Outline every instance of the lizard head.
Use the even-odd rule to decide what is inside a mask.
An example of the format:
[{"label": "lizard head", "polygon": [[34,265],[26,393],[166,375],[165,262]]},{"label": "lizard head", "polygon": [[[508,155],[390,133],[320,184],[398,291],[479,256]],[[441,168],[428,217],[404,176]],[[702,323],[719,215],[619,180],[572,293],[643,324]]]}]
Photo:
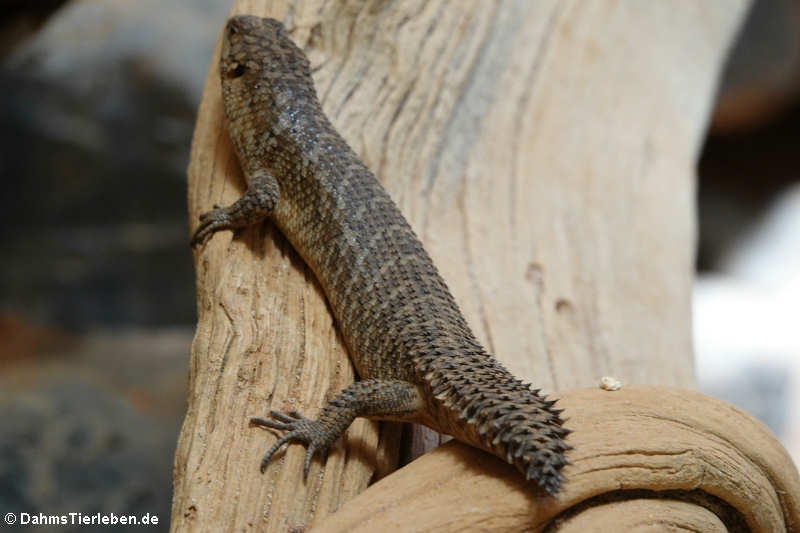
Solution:
[{"label": "lizard head", "polygon": [[252,85],[263,81],[267,85],[277,83],[292,77],[302,77],[310,80],[310,65],[304,53],[292,42],[283,24],[276,20],[249,15],[239,15],[231,18],[227,22],[223,38],[220,62],[220,73],[224,90],[233,90],[236,85],[250,86],[248,90],[252,89]]},{"label": "lizard head", "polygon": [[271,138],[277,136],[291,136],[294,129],[308,136],[312,130],[309,125],[300,125],[303,120],[312,120],[319,105],[310,72],[310,64],[303,51],[292,42],[284,26],[276,20],[245,15],[231,18],[225,27],[220,58],[220,74],[223,100],[229,133],[240,159],[244,161],[255,161],[260,159],[256,155],[271,148],[264,144],[264,136],[269,132]]}]

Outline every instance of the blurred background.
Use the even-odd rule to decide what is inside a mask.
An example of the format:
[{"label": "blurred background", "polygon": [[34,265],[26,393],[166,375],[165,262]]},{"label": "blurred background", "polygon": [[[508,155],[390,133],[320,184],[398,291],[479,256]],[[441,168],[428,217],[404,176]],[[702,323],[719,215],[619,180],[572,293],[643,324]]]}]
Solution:
[{"label": "blurred background", "polygon": [[[168,529],[173,454],[185,406],[188,356],[195,320],[194,272],[187,237],[185,172],[196,110],[214,41],[230,6],[217,0],[127,1],[17,0],[0,3],[0,167],[3,207],[0,211],[0,391],[0,511],[157,514],[164,532]],[[800,210],[800,0],[757,0],[730,58],[698,169],[699,244],[693,309],[698,387],[757,416],[774,431],[800,464]]]}]

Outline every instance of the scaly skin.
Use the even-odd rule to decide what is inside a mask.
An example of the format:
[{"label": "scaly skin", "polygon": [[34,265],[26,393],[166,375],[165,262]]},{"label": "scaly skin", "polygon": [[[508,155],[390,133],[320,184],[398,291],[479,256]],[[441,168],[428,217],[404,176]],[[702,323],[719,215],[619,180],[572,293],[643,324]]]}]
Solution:
[{"label": "scaly skin", "polygon": [[566,463],[564,437],[569,433],[552,403],[511,374],[483,349],[472,333],[448,289],[417,237],[384,189],[327,120],[319,104],[305,54],[292,42],[280,22],[247,15],[231,18],[226,27],[220,65],[223,94],[229,133],[248,183],[246,194],[230,207],[218,207],[202,216],[192,243],[202,243],[218,230],[240,228],[270,218],[308,263],[323,286],[360,377],[322,410],[317,420],[307,420],[298,413],[271,413],[272,419],[252,419],[253,424],[288,431],[263,457],[262,471],[282,443],[297,440],[308,444],[305,469],[314,453],[331,445],[357,416],[418,422],[489,452],[509,462],[551,494],[556,494],[563,480],[560,470]]}]

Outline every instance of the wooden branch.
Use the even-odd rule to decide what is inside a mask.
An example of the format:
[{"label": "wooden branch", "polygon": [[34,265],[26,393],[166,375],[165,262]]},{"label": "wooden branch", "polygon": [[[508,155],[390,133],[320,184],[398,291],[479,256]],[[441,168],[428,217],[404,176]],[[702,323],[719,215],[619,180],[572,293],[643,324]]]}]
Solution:
[{"label": "wooden branch", "polygon": [[581,389],[563,393],[561,403],[573,415],[569,422],[573,429],[571,463],[564,471],[569,481],[555,500],[527,485],[513,468],[494,457],[453,441],[426,455],[369,488],[315,529],[316,533],[352,533],[390,531],[394,533],[479,531],[483,532],[542,531],[601,533],[612,531],[643,531],[645,523],[656,531],[749,531],[756,533],[800,532],[800,477],[785,450],[762,423],[721,401],[685,390],[652,386],[637,386],[609,392],[598,389]]},{"label": "wooden branch", "polygon": [[[424,242],[482,342],[514,371],[550,391],[594,384],[598,376],[612,374],[625,381],[687,386],[692,380],[689,328],[694,226],[693,169],[723,56],[745,7],[746,0],[655,3],[559,0],[536,2],[342,0],[338,2],[240,0],[232,11],[283,19],[296,42],[308,52],[326,113],[388,190]],[[189,407],[176,454],[172,529],[283,531],[323,525],[325,517],[365,488],[377,467],[379,477],[396,463],[397,427],[357,421],[324,465],[315,460],[309,480],[302,481],[302,446],[292,446],[261,476],[258,461],[276,436],[248,427],[247,420],[273,409],[298,409],[313,417],[324,402],[353,379],[353,371],[318,284],[288,244],[268,225],[236,234],[221,232],[196,255],[199,324],[192,350]],[[215,52],[197,122],[189,171],[189,223],[215,203],[231,203],[245,188],[223,124]],[[462,457],[458,446],[449,446],[436,456]]]}]

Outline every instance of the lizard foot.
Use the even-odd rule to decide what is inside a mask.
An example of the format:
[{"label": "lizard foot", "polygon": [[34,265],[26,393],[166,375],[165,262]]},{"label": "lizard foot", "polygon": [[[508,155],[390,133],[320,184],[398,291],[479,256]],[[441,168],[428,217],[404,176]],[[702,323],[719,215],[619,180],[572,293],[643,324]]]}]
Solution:
[{"label": "lizard foot", "polygon": [[226,229],[232,229],[234,226],[229,206],[222,206],[216,203],[212,210],[205,212],[199,216],[200,223],[191,241],[193,247],[204,242],[218,231]]},{"label": "lizard foot", "polygon": [[267,452],[262,459],[260,469],[263,474],[272,457],[283,444],[292,441],[299,441],[308,445],[304,463],[304,476],[308,475],[311,460],[316,452],[326,450],[338,435],[331,437],[331,429],[317,420],[311,420],[304,417],[297,411],[293,411],[287,414],[271,410],[270,415],[274,420],[263,418],[250,418],[250,424],[261,427],[288,431]]}]

